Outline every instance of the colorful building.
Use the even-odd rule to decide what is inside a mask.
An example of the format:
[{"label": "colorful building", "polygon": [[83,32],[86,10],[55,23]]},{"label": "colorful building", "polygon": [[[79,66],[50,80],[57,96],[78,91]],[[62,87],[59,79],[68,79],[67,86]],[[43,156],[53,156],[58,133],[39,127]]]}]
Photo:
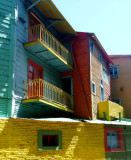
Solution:
[{"label": "colorful building", "polygon": [[[73,84],[71,78],[66,79],[62,79],[60,75],[62,71],[70,71],[73,69],[73,65],[72,56],[69,50],[65,46],[67,44],[62,44],[63,38],[62,40],[63,35],[70,36],[74,36],[77,34],[55,6],[50,0],[46,1],[29,1],[25,0],[15,1],[15,0],[6,2],[2,1],[0,4],[1,8],[1,25],[0,27],[2,31],[1,36],[1,60],[0,64],[1,72],[1,79],[0,84],[1,88],[0,93],[0,117],[39,117],[52,116],[56,117],[61,115],[62,116],[72,116],[74,111],[73,106],[73,94],[71,90],[66,90],[65,83]],[[7,6],[7,9],[5,10],[4,6]]]},{"label": "colorful building", "polygon": [[[2,69],[1,72],[1,82],[0,99],[1,103],[0,112],[0,117],[25,117],[29,118],[48,117],[57,117],[61,116],[68,117],[72,117],[76,116],[82,118],[97,119],[97,105],[99,101],[109,100],[110,96],[110,88],[109,65],[112,62],[95,35],[92,33],[76,33],[74,30],[55,6],[51,0],[43,1],[29,2],[25,0],[16,1],[14,0],[12,4],[9,0],[7,4],[9,12],[2,9],[3,18],[1,21],[1,29],[3,30],[1,38],[1,44],[2,48],[1,51],[2,55],[0,64]],[[5,4],[2,0],[1,6],[3,7]]]},{"label": "colorful building", "polygon": [[98,102],[103,101],[109,100],[110,98],[110,83],[109,68],[109,64],[113,62],[111,60],[94,33],[90,33],[78,32],[76,37],[73,38],[68,40],[71,43],[72,53],[74,64],[74,70],[71,72],[66,72],[62,73],[62,77],[71,76],[72,74],[73,80],[73,89],[74,105],[74,109],[77,116],[82,118],[97,119],[98,117]]},{"label": "colorful building", "polygon": [[[106,152],[117,150],[123,152],[125,142],[120,134],[124,133],[123,129],[127,124],[120,122],[115,123],[98,120],[93,120],[99,118],[105,119],[105,117],[100,117],[98,110],[98,103],[102,104],[105,100],[105,109],[107,105],[107,113],[102,108],[100,111],[110,118],[121,118],[119,113],[124,114],[123,109],[120,107],[115,110],[116,114],[109,114],[108,109],[115,105],[109,102],[110,98],[110,84],[109,65],[112,61],[102,46],[94,33],[90,33],[76,32],[59,11],[51,0],[17,0],[9,0],[7,1],[1,0],[0,5],[0,119],[0,138],[1,144],[0,155],[0,159],[26,159],[31,160],[50,159],[77,159],[81,160],[92,159],[103,159],[110,157],[112,158],[112,154]],[[115,148],[111,147],[112,145],[108,139],[108,133],[112,138],[112,131],[115,136]],[[116,147],[118,143],[116,139],[124,141],[120,145]],[[130,151],[129,154],[125,153],[130,158]],[[130,140],[130,136],[126,138]],[[67,117],[65,118],[58,118],[60,117]],[[130,126],[129,131],[130,134]]]},{"label": "colorful building", "polygon": [[[95,159],[105,160],[104,139],[104,133],[103,124],[100,125],[81,122],[78,120],[66,119],[62,118],[58,119],[38,119],[32,120],[34,119],[17,119],[12,118],[8,119],[0,119],[0,139],[1,143],[0,148],[0,159],[17,159],[44,160],[73,160],[80,159],[78,160]],[[54,147],[50,146],[42,147],[41,141],[42,133],[46,137],[48,134],[48,139],[53,137],[52,133],[58,136],[58,145],[54,144]],[[95,133],[97,128],[97,134]]]},{"label": "colorful building", "polygon": [[[2,118],[4,119],[0,119],[0,143],[1,141],[0,150],[0,159],[4,160],[5,159],[9,159],[13,160],[16,159],[43,160],[77,160],[75,159],[84,160],[108,160],[108,159],[112,160],[116,159],[117,160],[126,160],[131,159],[131,148],[130,144],[131,138],[131,122],[117,121],[85,120],[84,121],[80,120],[73,119],[67,118],[58,118],[32,119],[28,119],[12,118],[6,119]],[[49,141],[41,142],[42,136],[44,140],[47,136]]]},{"label": "colorful building", "polygon": [[111,55],[110,57],[112,60],[113,64],[110,68],[110,74],[112,79],[111,80],[111,93],[112,101],[113,101],[121,105],[125,108],[125,114],[127,118],[131,118],[131,108],[130,110],[131,102],[131,98],[130,100],[131,92],[131,88],[130,84],[131,78],[131,71],[130,73],[131,65],[131,55]]}]

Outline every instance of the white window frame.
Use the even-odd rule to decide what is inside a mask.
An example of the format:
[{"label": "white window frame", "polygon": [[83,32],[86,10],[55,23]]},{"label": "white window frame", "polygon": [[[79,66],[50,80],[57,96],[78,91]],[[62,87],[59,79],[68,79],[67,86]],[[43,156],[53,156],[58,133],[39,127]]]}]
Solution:
[{"label": "white window frame", "polygon": [[[92,94],[95,95],[96,95],[96,85],[92,80]],[[93,86],[94,86],[95,87],[93,87]],[[94,88],[94,91],[93,89]]]},{"label": "white window frame", "polygon": [[101,89],[103,89],[103,94],[104,92],[104,82],[101,78],[100,80],[100,91],[101,101],[104,101],[104,94],[102,99],[102,96]]}]

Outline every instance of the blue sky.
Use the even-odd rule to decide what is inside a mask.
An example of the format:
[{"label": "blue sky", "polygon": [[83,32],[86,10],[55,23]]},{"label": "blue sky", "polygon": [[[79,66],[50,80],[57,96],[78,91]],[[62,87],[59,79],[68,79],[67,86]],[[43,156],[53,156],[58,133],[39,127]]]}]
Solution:
[{"label": "blue sky", "polygon": [[76,31],[89,32],[94,32],[108,54],[131,54],[131,0],[52,0],[56,6],[71,25]]}]

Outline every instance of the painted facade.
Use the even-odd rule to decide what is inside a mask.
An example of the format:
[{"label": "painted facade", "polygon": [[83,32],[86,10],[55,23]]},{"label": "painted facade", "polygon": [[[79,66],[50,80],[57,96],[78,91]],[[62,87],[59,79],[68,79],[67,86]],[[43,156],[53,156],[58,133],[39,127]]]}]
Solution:
[{"label": "painted facade", "polygon": [[14,36],[15,28],[15,10],[16,4],[15,0],[10,0],[5,2],[4,0],[1,0],[0,5],[0,56],[1,54],[0,59],[0,116],[2,117],[6,117],[6,116],[10,117],[11,115],[11,109],[13,97],[13,76],[14,60],[15,34]]},{"label": "painted facade", "polygon": [[[93,123],[90,121],[85,121],[85,119],[98,119],[98,102],[103,101],[110,100],[110,85],[109,64],[112,62],[97,38],[94,33],[84,33],[80,32],[76,33],[74,30],[54,5],[51,0],[44,1],[10,0],[7,1],[1,0],[0,5],[0,92],[0,117],[5,117],[8,119],[0,119],[0,140],[1,142],[0,159],[73,159],[85,160],[86,159],[103,159],[113,156],[108,153],[105,154],[104,131],[104,122],[98,123]],[[80,120],[58,121],[46,120],[30,119],[33,118],[48,118],[50,117],[56,118],[61,117],[83,118]],[[125,137],[130,140],[130,136]],[[23,118],[31,118],[29,119],[21,119]],[[128,156],[131,157],[129,152]],[[130,127],[128,127],[130,132]]]},{"label": "painted facade", "polygon": [[[72,45],[71,45],[73,53],[74,66],[74,70],[72,72],[68,72],[62,73],[62,77],[72,75],[73,77],[73,87],[75,112],[78,117],[84,118],[97,119],[98,117],[98,102],[111,99],[110,98],[110,83],[109,68],[109,64],[112,62],[104,49],[101,45],[94,33],[89,33],[79,32],[76,38],[70,39],[71,42],[72,40]],[[95,91],[93,94],[93,90],[92,83],[94,83]],[[100,58],[101,55],[101,60]]]},{"label": "painted facade", "polygon": [[[12,63],[12,69],[9,73],[13,76],[7,80],[11,83],[12,89],[6,87],[9,85],[5,82],[1,88],[1,98],[3,109],[1,105],[1,116],[6,117],[23,117],[34,118],[51,116],[55,117],[64,116],[71,117],[76,116],[82,118],[97,119],[97,105],[99,101],[109,100],[110,96],[110,78],[108,72],[109,63],[111,62],[107,54],[94,34],[84,33],[76,33],[70,25],[50,0],[35,3],[32,0],[32,3],[25,0],[21,0],[19,1],[14,1],[13,9],[11,10],[14,17],[14,31],[10,31],[14,37],[13,46],[9,49],[8,54],[11,50],[12,61],[8,61]],[[92,81],[95,85],[95,94],[92,93]],[[10,91],[10,100],[8,99],[7,90]],[[93,51],[91,51],[91,41],[93,46]],[[5,75],[6,79],[9,75]],[[5,74],[3,71],[2,76]]]},{"label": "painted facade", "polygon": [[62,81],[60,74],[63,71],[73,70],[72,58],[71,53],[65,47],[62,43],[61,38],[63,34],[71,35],[75,35],[76,33],[51,1],[35,3],[30,1],[25,0],[13,1],[8,1],[7,3],[2,0],[0,3],[1,11],[1,43],[1,47],[0,51],[2,55],[1,57],[1,74],[0,107],[0,117],[40,117],[52,115],[53,116],[59,115],[64,115],[69,113],[73,113],[73,103],[72,92],[69,94],[65,92],[64,93]]},{"label": "painted facade", "polygon": [[131,56],[129,55],[112,55],[110,56],[113,62],[113,66],[111,67],[117,67],[117,70],[111,74],[116,77],[112,77],[111,82],[111,90],[112,96],[111,94],[112,100],[112,101],[116,102],[123,106],[125,109],[125,114],[127,118],[131,118],[131,108],[130,110],[131,102],[130,98],[131,92],[131,85],[130,87],[131,74],[130,70],[131,66],[130,61],[131,63]]},{"label": "painted facade", "polygon": [[[94,160],[98,159],[99,160],[109,160],[107,159],[114,160],[112,159],[121,160],[127,160],[131,158],[131,149],[130,145],[131,137],[131,126],[130,122],[125,123],[124,121],[109,122],[103,121],[97,120],[99,121],[83,121],[64,118],[62,119],[37,119],[30,119],[11,118],[7,119],[0,119],[0,139],[1,143],[0,150],[0,159],[29,159],[33,160],[37,159],[39,160],[43,159],[47,160],[48,159],[53,160],[51,159],[66,160],[77,160],[75,159],[84,160],[89,159]],[[61,141],[61,149],[54,150],[48,149],[49,150],[43,149],[43,150],[39,148],[39,132],[46,132],[47,135],[51,132],[62,132]],[[108,131],[114,132],[118,132],[118,140],[113,137],[112,145],[112,149],[106,147],[108,143],[109,146],[109,142],[107,143],[107,139],[109,135]],[[113,149],[115,143],[120,145],[117,148]]]},{"label": "painted facade", "polygon": [[[16,119],[12,118],[10,119],[1,119],[0,122],[0,139],[1,143],[0,148],[0,159],[27,159],[36,160],[34,159],[41,160],[41,159],[48,160],[54,160],[52,159],[59,160],[73,160],[80,159],[78,160],[94,159],[103,160],[105,159],[104,140],[104,132],[103,125],[91,124],[83,122],[64,122],[40,120],[22,119]],[[39,150],[38,145],[38,131],[40,130],[53,131],[62,131],[62,149],[58,150]],[[97,128],[97,132],[96,134],[96,130]]]},{"label": "painted facade", "polygon": [[[118,139],[119,148],[117,149],[106,150],[106,147],[105,148],[105,159],[108,160],[108,159],[113,160],[113,159],[120,160],[127,160],[131,159],[131,148],[130,150],[131,146],[130,144],[131,138],[131,125],[117,125],[119,124],[115,125],[111,124],[109,125],[105,124],[104,127],[105,125],[105,129],[109,130],[118,131],[119,136]],[[105,136],[105,143],[107,139],[106,136],[105,134]],[[113,143],[112,141],[112,145],[113,147]],[[105,145],[106,146],[106,142]],[[114,140],[115,142],[115,139]]]}]

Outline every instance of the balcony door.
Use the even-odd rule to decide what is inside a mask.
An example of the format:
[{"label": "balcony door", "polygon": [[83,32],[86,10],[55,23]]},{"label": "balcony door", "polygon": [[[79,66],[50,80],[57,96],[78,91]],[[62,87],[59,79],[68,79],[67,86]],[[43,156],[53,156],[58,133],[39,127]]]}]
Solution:
[{"label": "balcony door", "polygon": [[40,29],[38,25],[40,24],[44,25],[39,19],[33,12],[30,12],[29,15],[29,42],[33,42],[37,40],[38,38],[39,40],[40,33]]},{"label": "balcony door", "polygon": [[42,98],[43,96],[43,84],[44,86],[43,81],[43,68],[37,64],[30,60],[29,59],[28,66],[28,97],[31,98],[39,98],[37,97]]},{"label": "balcony door", "polygon": [[[63,103],[67,105],[65,106],[73,106],[73,98],[72,100],[71,96],[68,95],[73,95],[73,89],[72,82],[72,78],[70,77],[64,77],[62,80],[62,90],[67,93],[69,94],[63,94],[65,95],[63,99],[64,102]],[[72,107],[71,108],[72,110]]]}]

